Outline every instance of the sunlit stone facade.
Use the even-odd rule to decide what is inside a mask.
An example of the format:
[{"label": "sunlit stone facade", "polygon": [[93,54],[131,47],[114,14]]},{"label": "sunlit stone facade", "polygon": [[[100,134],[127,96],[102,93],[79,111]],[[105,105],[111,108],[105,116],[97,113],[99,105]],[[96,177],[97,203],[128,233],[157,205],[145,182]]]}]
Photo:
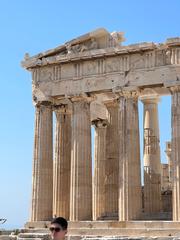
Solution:
[{"label": "sunlit stone facade", "polygon": [[[169,39],[164,43],[159,44],[151,43],[143,43],[126,46],[122,46],[121,42],[123,38],[121,33],[110,34],[104,29],[99,29],[64,44],[56,48],[31,57],[27,53],[22,63],[23,67],[32,72],[32,83],[33,99],[36,110],[33,169],[33,180],[31,214],[30,223],[46,221],[51,220],[53,216],[63,216],[72,221],[110,220],[127,221],[142,219],[143,215],[141,181],[140,147],[139,136],[138,100],[142,100],[144,107],[144,210],[146,214],[161,212],[161,171],[159,142],[158,101],[162,95],[172,95],[172,143],[170,175],[173,188],[173,220],[180,221],[180,182],[179,174],[180,164],[179,153],[180,145],[179,136],[180,132],[179,115],[180,95],[179,91],[180,67],[180,38]],[[95,141],[91,141],[91,125],[95,126]],[[94,164],[92,164],[92,144],[95,144],[95,151]],[[53,111],[56,125],[54,129],[55,139],[53,144]]]}]

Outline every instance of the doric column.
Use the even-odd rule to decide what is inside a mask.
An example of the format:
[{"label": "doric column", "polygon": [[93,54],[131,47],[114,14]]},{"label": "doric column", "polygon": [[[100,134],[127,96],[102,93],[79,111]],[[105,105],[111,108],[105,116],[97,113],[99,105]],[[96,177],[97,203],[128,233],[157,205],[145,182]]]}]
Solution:
[{"label": "doric column", "polygon": [[180,221],[180,87],[179,86],[171,88],[172,94],[172,122],[172,153],[171,158],[172,156],[173,174],[172,180],[173,190],[173,201],[172,199],[173,205],[173,221]]},{"label": "doric column", "polygon": [[105,174],[106,154],[106,137],[107,121],[103,120],[95,120],[97,121],[93,121],[93,122],[95,126],[95,149],[94,168],[93,189],[93,220],[98,220],[102,218],[105,214],[105,181],[106,177]]},{"label": "doric column", "polygon": [[119,127],[118,125],[119,133],[119,162],[119,221],[126,221],[139,219],[142,209],[141,179],[140,153],[139,136],[139,131],[138,108],[138,97],[136,92],[123,92],[119,99]]},{"label": "doric column", "polygon": [[161,211],[161,164],[160,159],[159,132],[158,111],[158,107],[159,97],[156,95],[147,96],[141,97],[144,106],[144,208],[146,213],[150,213],[157,212]]},{"label": "doric column", "polygon": [[172,176],[173,173],[172,170],[172,165],[171,150],[171,142],[169,141],[166,142],[166,147],[165,151],[168,163],[168,168],[169,182],[169,187],[171,188],[173,174]]},{"label": "doric column", "polygon": [[61,216],[67,218],[65,219],[69,219],[70,196],[70,173],[71,151],[71,118],[67,105],[62,105],[60,106],[56,106],[54,110],[55,110],[56,118],[56,125],[55,148],[54,170],[53,175],[53,216]]},{"label": "doric column", "polygon": [[46,105],[49,103],[43,103],[45,104],[36,105],[35,127],[34,146],[33,174],[32,185],[32,196],[31,217],[31,221],[44,221],[52,219],[52,209],[53,191],[52,193],[53,185],[53,161],[52,126],[52,110],[50,105]]},{"label": "doric column", "polygon": [[104,103],[106,106],[109,114],[106,135],[106,157],[105,170],[105,174],[106,178],[105,179],[105,216],[109,218],[108,219],[116,217],[118,217],[118,163],[119,159],[118,130],[118,105],[117,100],[113,101],[108,101]]},{"label": "doric column", "polygon": [[92,218],[92,170],[91,147],[91,131],[90,108],[90,103],[87,98],[82,98],[78,97],[80,98],[75,98],[71,99],[73,103],[72,124],[72,140],[71,145],[72,143],[71,152],[71,171],[70,208],[70,221],[91,220]]}]

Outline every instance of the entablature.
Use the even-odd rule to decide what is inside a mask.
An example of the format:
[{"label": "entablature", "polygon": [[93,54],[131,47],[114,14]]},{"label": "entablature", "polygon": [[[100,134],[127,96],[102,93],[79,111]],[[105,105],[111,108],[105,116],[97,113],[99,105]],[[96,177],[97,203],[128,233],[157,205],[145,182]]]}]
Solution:
[{"label": "entablature", "polygon": [[134,44],[126,46],[122,46],[123,37],[122,33],[115,32],[111,34],[104,29],[99,29],[72,40],[57,48],[39,54],[33,57],[29,57],[26,53],[25,59],[22,63],[23,67],[32,72],[33,86],[33,98],[43,100],[49,98],[67,98],[80,95],[85,93],[89,95],[106,92],[110,92],[115,93],[123,89],[128,88],[134,89],[138,88],[142,90],[146,88],[157,88],[160,94],[169,94],[169,87],[180,85],[180,38],[173,38],[167,39],[165,43],[156,44],[154,43],[146,43]]}]

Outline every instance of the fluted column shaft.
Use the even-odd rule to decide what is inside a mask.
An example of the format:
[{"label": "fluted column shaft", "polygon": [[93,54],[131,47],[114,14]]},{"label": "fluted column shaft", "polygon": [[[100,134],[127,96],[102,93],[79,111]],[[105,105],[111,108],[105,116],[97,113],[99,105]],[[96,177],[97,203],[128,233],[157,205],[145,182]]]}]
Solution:
[{"label": "fluted column shaft", "polygon": [[41,221],[50,220],[52,217],[52,200],[53,194],[52,190],[53,186],[53,157],[52,134],[52,111],[51,106],[37,105],[36,108],[35,125],[34,148],[33,172],[32,187],[32,196],[31,217],[31,221]]},{"label": "fluted column shaft", "polygon": [[159,98],[156,96],[152,96],[150,97],[146,97],[142,98],[144,105],[144,204],[145,212],[149,213],[158,212],[161,210],[161,165],[160,158],[159,133],[158,110],[158,106]]},{"label": "fluted column shaft", "polygon": [[107,124],[105,121],[101,120],[96,120],[98,121],[94,121],[95,129],[95,148],[94,169],[93,188],[93,220],[97,220],[102,218],[105,214],[105,174],[106,154],[106,134]]},{"label": "fluted column shaft", "polygon": [[166,147],[165,151],[168,163],[168,167],[169,181],[169,185],[171,188],[172,180],[172,176],[173,178],[172,173],[173,175],[172,169],[172,165],[171,150],[171,142],[169,141],[166,142]]},{"label": "fluted column shaft", "polygon": [[180,87],[175,87],[171,89],[172,91],[172,154],[171,152],[173,171],[172,170],[173,175],[172,179],[173,189],[173,221],[180,221]]},{"label": "fluted column shaft", "polygon": [[90,103],[85,99],[72,99],[73,103],[72,124],[72,136],[71,159],[71,179],[70,202],[70,221],[91,220],[92,218],[92,170],[91,147],[91,132],[90,109]]},{"label": "fluted column shaft", "polygon": [[53,180],[53,216],[61,216],[67,219],[69,219],[70,197],[70,173],[71,151],[71,117],[69,113],[68,112],[67,106],[63,105],[62,105],[55,108],[56,120],[56,126],[55,149],[54,169]]},{"label": "fluted column shaft", "polygon": [[138,219],[140,217],[142,209],[141,181],[140,162],[140,156],[139,133],[138,106],[138,101],[137,94],[133,92],[134,93],[124,93],[120,96],[119,101],[119,127],[118,125],[119,133],[119,194],[119,221],[126,221]]},{"label": "fluted column shaft", "polygon": [[118,166],[119,156],[118,135],[118,106],[117,101],[110,101],[105,103],[106,106],[109,114],[109,116],[106,134],[106,153],[105,174],[106,178],[105,181],[105,214],[107,217],[111,217],[118,216]]}]

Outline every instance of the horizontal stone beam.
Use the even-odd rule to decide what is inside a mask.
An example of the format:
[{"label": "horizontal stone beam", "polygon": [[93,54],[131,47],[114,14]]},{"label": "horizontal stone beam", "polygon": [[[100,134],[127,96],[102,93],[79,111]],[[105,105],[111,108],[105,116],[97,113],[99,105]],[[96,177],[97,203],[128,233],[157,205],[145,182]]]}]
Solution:
[{"label": "horizontal stone beam", "polygon": [[37,83],[39,84],[34,84],[33,91],[34,96],[39,99],[43,96],[52,97],[69,97],[80,94],[85,93],[98,93],[110,91],[111,92],[118,92],[124,89],[134,90],[148,88],[165,87],[169,87],[173,86],[180,85],[180,66],[164,66],[162,67],[153,68],[148,70],[144,69],[134,70],[126,72],[121,72],[105,74],[102,74],[94,76],[81,78],[61,80],[51,81],[41,81]]}]

